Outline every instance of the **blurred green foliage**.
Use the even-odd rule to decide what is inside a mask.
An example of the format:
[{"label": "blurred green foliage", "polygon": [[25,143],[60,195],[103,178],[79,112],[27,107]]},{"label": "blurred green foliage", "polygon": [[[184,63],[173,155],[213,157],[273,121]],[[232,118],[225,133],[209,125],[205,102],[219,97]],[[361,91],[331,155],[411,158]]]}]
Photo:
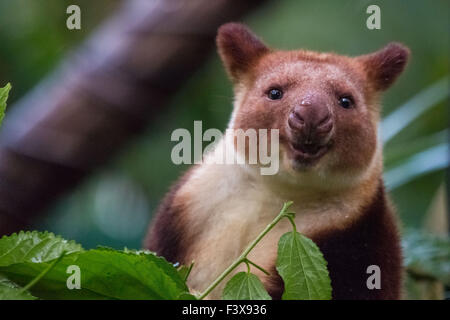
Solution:
[{"label": "blurred green foliage", "polygon": [[[412,50],[412,59],[406,71],[395,85],[385,94],[383,114],[388,116],[409,101],[405,111],[411,106],[425,110],[412,120],[402,116],[395,124],[404,128],[385,143],[386,171],[401,177],[391,192],[404,226],[420,228],[437,188],[445,181],[445,168],[448,164],[448,80],[441,80],[449,76],[449,2],[444,0],[430,2],[393,0],[385,1],[311,1],[285,0],[272,1],[246,18],[245,22],[271,46],[284,49],[302,48],[320,51],[333,51],[341,54],[356,55],[372,52],[392,41],[403,42]],[[204,68],[200,70],[173,99],[167,113],[117,159],[52,208],[47,218],[36,225],[35,229],[51,231],[77,241],[87,248],[101,244],[119,248],[125,246],[139,248],[152,214],[164,194],[186,167],[173,165],[169,156],[174,143],[170,141],[170,133],[178,127],[193,131],[193,120],[202,120],[204,129],[212,127],[225,130],[232,108],[232,90],[217,55],[213,55]],[[0,84],[10,81],[14,86],[9,106],[28,90],[56,65],[63,55],[77,46],[117,5],[118,1],[0,0]],[[65,28],[66,6],[78,2],[82,11],[82,31],[70,31]],[[375,3],[381,7],[381,30],[367,30],[366,25],[366,7]],[[424,94],[425,90],[440,81],[445,84],[432,95],[441,97],[434,102]],[[430,169],[420,173],[420,163],[430,164]]]}]

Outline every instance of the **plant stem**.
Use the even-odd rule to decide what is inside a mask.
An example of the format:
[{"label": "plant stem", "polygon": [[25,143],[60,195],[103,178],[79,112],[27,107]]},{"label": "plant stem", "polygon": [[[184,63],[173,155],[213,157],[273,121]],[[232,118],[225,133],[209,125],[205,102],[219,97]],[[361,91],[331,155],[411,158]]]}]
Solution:
[{"label": "plant stem", "polygon": [[267,275],[270,275],[270,273],[266,270],[260,266],[248,259],[246,259],[246,261],[247,263],[252,265],[258,269],[260,270]]},{"label": "plant stem", "polygon": [[193,261],[195,260],[193,260],[190,265],[186,273],[184,280],[186,282],[191,272],[195,262]]},{"label": "plant stem", "polygon": [[[244,262],[249,262],[247,256],[251,251],[260,241],[279,221],[285,217],[287,217],[291,220],[294,213],[287,212],[293,201],[285,202],[280,212],[277,216],[248,246],[238,258],[227,268],[223,271],[221,275],[209,285],[205,291],[198,296],[199,301],[203,299],[240,264]],[[250,263],[254,265],[254,263]]]}]

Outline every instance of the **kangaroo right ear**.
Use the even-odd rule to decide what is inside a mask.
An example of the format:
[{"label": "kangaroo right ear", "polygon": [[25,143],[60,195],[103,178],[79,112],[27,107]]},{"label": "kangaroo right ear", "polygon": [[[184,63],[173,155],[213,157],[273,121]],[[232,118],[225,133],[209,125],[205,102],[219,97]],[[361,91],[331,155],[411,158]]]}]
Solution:
[{"label": "kangaroo right ear", "polygon": [[228,23],[223,25],[219,28],[216,40],[219,54],[229,75],[234,82],[238,81],[242,74],[246,72],[252,64],[260,57],[269,51],[269,50],[258,37],[251,32],[245,25],[237,23]]},{"label": "kangaroo right ear", "polygon": [[383,91],[390,87],[394,83],[397,78],[403,71],[407,63],[410,53],[410,49],[399,43],[389,43],[387,46],[371,54],[365,55],[358,58],[362,61],[369,79],[373,84],[375,89],[379,91]]}]

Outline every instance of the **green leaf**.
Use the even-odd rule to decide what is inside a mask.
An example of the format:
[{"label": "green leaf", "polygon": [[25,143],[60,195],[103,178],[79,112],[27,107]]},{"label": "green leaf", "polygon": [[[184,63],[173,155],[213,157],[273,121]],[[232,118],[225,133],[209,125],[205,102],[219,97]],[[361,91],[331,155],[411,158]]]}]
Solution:
[{"label": "green leaf", "polygon": [[227,300],[271,300],[271,298],[265,289],[263,285],[257,276],[251,273],[245,272],[239,272],[229,280],[225,287],[222,295],[222,299]]},{"label": "green leaf", "polygon": [[[45,271],[64,252],[65,256],[40,279],[30,290],[36,297],[51,299],[196,299],[189,292],[184,280],[173,266],[163,258],[147,250],[128,250],[120,251],[106,247],[85,251],[76,243],[67,241],[51,233],[29,232],[21,232],[0,238],[0,272],[19,285],[24,286]],[[66,272],[69,265],[76,265],[80,268],[81,276],[81,289],[68,289],[66,282],[71,275]]]},{"label": "green leaf", "polygon": [[438,237],[431,234],[427,234],[419,230],[408,230],[405,234],[402,241],[405,256],[404,263],[409,273],[414,277],[422,277],[433,278],[442,281],[445,285],[450,285],[450,240],[446,237]]},{"label": "green leaf", "polygon": [[2,275],[0,275],[0,300],[34,300],[37,298],[33,296],[27,291],[25,291],[16,284],[12,282]]},{"label": "green leaf", "polygon": [[448,160],[447,158],[449,146],[446,142],[437,146],[432,147],[426,150],[414,155],[409,158],[402,164],[397,167],[391,169],[384,173],[384,178],[386,182],[386,187],[391,190],[398,188],[423,175],[448,167]]},{"label": "green leaf", "polygon": [[60,237],[48,232],[24,232],[22,231],[17,234],[15,233],[9,236],[3,236],[0,240],[0,266],[6,266],[17,263],[30,262],[36,263],[41,262],[46,262],[58,258],[64,251],[68,254],[84,250],[81,246],[73,241],[68,241]]},{"label": "green leaf", "polygon": [[0,124],[2,120],[3,120],[6,108],[6,103],[11,87],[10,83],[7,83],[5,87],[1,88],[0,89]]},{"label": "green leaf", "polygon": [[428,87],[420,91],[413,97],[384,118],[380,126],[380,131],[383,143],[389,143],[397,134],[410,125],[423,114],[426,112],[430,112],[432,108],[442,101],[444,101],[449,95],[448,86],[449,76],[447,75]]},{"label": "green leaf", "polygon": [[[188,299],[188,288],[174,267],[164,259],[151,253],[143,252],[130,252],[118,251],[111,249],[102,248],[86,251],[75,252],[67,255],[36,284],[30,289],[31,293],[40,298],[49,299],[173,299],[179,298]],[[1,267],[0,272],[6,275],[11,280],[21,285],[26,284],[48,267],[51,262],[44,262],[38,263],[27,262]],[[68,289],[66,283],[69,276],[66,272],[69,265],[76,265],[80,268],[81,276],[81,289]]]},{"label": "green leaf", "polygon": [[407,144],[403,144],[401,148],[395,145],[390,145],[385,147],[383,151],[384,163],[387,170],[396,167],[400,165],[416,154],[420,153],[425,150],[431,147],[439,145],[448,142],[448,138],[450,133],[450,129],[445,129],[438,132],[434,132],[431,134],[415,138],[411,142]]},{"label": "green leaf", "polygon": [[297,232],[293,231],[285,234],[280,238],[278,248],[278,256],[276,266],[278,272],[284,281],[285,291],[281,299],[288,300],[326,300],[331,299],[331,283],[327,268],[327,263],[317,245],[311,240]]},{"label": "green leaf", "polygon": [[187,292],[180,294],[177,298],[176,300],[197,300],[197,298],[193,295],[189,293],[185,293]]}]

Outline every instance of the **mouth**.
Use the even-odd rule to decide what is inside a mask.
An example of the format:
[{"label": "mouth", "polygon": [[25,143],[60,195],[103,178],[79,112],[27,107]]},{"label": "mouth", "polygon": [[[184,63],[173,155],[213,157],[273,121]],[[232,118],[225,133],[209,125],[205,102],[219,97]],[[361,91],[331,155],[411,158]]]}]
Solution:
[{"label": "mouth", "polygon": [[293,159],[299,164],[306,166],[311,166],[317,163],[319,159],[325,155],[329,149],[329,145],[306,144],[294,143],[289,143],[290,148]]}]

